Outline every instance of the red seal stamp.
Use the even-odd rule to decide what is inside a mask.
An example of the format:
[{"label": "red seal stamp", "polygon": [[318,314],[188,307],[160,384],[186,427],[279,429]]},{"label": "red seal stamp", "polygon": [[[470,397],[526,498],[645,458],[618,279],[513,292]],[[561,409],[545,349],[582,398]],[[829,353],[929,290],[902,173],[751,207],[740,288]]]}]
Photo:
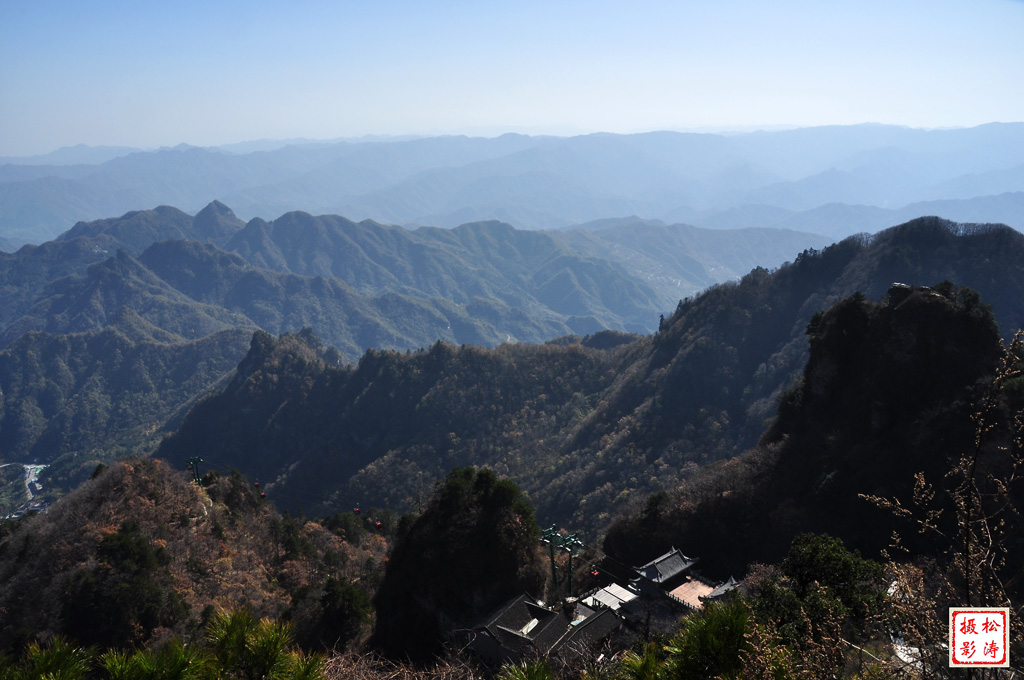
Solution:
[{"label": "red seal stamp", "polygon": [[975,607],[958,607],[949,609],[950,620],[949,637],[949,667],[981,666],[986,667],[1009,667],[1009,608]]}]

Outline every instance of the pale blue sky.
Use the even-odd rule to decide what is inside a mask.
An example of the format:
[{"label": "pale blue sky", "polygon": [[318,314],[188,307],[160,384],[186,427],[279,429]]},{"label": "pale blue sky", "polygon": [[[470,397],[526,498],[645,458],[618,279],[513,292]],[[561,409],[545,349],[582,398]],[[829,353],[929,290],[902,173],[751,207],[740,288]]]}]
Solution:
[{"label": "pale blue sky", "polygon": [[555,0],[502,3],[473,1],[269,2],[62,0],[0,0],[0,156],[42,153],[70,144],[152,146],[181,144],[214,145],[263,138],[332,138],[373,134],[497,133],[504,131],[568,133],[877,122],[928,128],[1024,120],[1024,3],[1019,0],[826,0],[623,2]]}]

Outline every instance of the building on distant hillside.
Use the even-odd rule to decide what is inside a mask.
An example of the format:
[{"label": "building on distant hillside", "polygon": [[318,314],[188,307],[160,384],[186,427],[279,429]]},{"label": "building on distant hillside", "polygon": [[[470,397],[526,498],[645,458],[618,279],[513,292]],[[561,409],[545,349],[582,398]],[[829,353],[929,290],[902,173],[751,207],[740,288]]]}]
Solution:
[{"label": "building on distant hillside", "polygon": [[642,566],[634,568],[639,577],[634,581],[638,590],[649,593],[663,593],[670,599],[694,611],[702,609],[704,602],[715,599],[738,587],[738,583],[731,577],[727,582],[718,584],[708,580],[694,572],[693,568],[699,559],[688,557],[674,547],[670,551]]},{"label": "building on distant hillside", "polygon": [[693,610],[701,610],[703,607],[703,601],[711,595],[715,590],[716,586],[709,582],[695,575],[687,575],[683,582],[668,592],[668,595],[682,603],[687,607]]},{"label": "building on distant hillside", "polygon": [[613,582],[584,594],[578,601],[570,599],[560,611],[549,608],[525,594],[513,598],[472,628],[462,630],[466,650],[477,655],[481,661],[494,667],[540,656],[563,662],[596,656],[601,652],[627,648],[629,639],[655,631],[669,633],[677,628],[681,610],[699,611],[706,602],[722,596],[740,586],[734,579],[716,585],[691,571],[698,559],[688,557],[674,547],[670,551],[640,567],[635,567],[625,583]]},{"label": "building on distant hillside", "polygon": [[516,663],[525,658],[547,654],[550,649],[567,630],[570,622],[562,612],[549,609],[539,604],[527,595],[523,594],[506,603],[483,623],[471,630],[471,638],[467,647],[486,663],[496,666],[507,662]]},{"label": "building on distant hillside", "polygon": [[637,587],[635,581],[624,586],[615,582],[594,590],[582,596],[576,608],[577,613],[590,610],[597,611],[607,610],[613,612],[631,628],[644,634],[654,630],[669,633],[677,627],[679,615],[664,592],[656,589],[644,591]]},{"label": "building on distant hillside", "polygon": [[593,658],[605,644],[609,642],[615,634],[622,626],[622,621],[616,613],[608,608],[595,612],[591,612],[584,617],[574,620],[569,629],[557,642],[549,652],[549,656],[559,661],[568,663],[577,659]]},{"label": "building on distant hillside", "polygon": [[682,582],[686,574],[697,562],[697,558],[690,558],[674,547],[669,552],[639,567],[633,567],[639,576],[639,583],[643,588],[654,584],[661,590],[669,590]]},{"label": "building on distant hillside", "polygon": [[704,600],[714,600],[724,596],[728,593],[735,590],[740,591],[743,585],[731,576],[728,580],[715,588],[715,590]]},{"label": "building on distant hillside", "polygon": [[640,592],[630,587],[624,587],[614,582],[604,587],[591,592],[581,598],[582,604],[593,609],[607,608],[613,611],[617,611],[624,607],[628,609],[628,605],[638,599]]}]

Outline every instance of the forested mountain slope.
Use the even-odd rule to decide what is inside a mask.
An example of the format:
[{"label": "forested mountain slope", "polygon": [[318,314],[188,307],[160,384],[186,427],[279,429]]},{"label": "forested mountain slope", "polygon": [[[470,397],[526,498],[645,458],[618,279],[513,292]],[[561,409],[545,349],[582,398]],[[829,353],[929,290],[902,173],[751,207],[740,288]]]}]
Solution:
[{"label": "forested mountain slope", "polygon": [[369,597],[379,579],[379,566],[388,551],[383,529],[367,529],[359,520],[332,524],[337,534],[318,524],[280,516],[241,475],[205,475],[200,483],[158,461],[130,458],[100,469],[87,481],[44,513],[0,526],[0,650],[19,652],[24,642],[62,634],[81,644],[120,648],[164,643],[172,633],[188,638],[202,630],[217,611],[247,608],[254,617],[288,618],[295,626],[295,633],[307,648],[343,648],[364,631],[370,615]]},{"label": "forested mountain slope", "polygon": [[[645,282],[644,271],[596,239],[571,238],[564,234],[520,231],[494,221],[455,228],[410,231],[366,221],[358,224],[340,217],[290,213],[272,222],[239,220],[227,206],[214,201],[194,216],[166,206],[93,222],[82,222],[56,240],[0,256],[0,360],[11,368],[0,376],[0,388],[6,396],[0,427],[0,461],[51,465],[42,476],[43,488],[57,492],[78,482],[95,460],[110,460],[127,451],[146,451],[190,402],[213,387],[244,356],[244,336],[259,328],[276,335],[310,328],[334,349],[332,364],[357,357],[369,348],[423,348],[439,340],[490,346],[506,341],[538,343],[564,334],[597,332],[604,328],[650,330],[678,297],[672,293],[704,285],[722,252],[740,250],[755,263],[759,256],[743,246],[745,235],[724,233],[712,244],[667,243],[662,252],[689,258],[677,250],[693,250],[698,275],[663,266],[673,286],[657,290]],[[3,496],[3,512],[28,495],[19,483]],[[791,234],[792,251],[809,241],[805,235]],[[197,351],[210,352],[209,362],[197,362]],[[771,257],[783,257],[782,245]]]},{"label": "forested mountain slope", "polygon": [[348,508],[359,502],[406,510],[454,465],[486,465],[514,479],[536,479],[535,488],[550,474],[546,467],[555,465],[560,442],[591,408],[590,401],[609,385],[623,348],[600,350],[580,345],[504,345],[492,350],[471,346],[456,347],[442,343],[412,354],[369,351],[356,366],[335,366],[318,355],[318,344],[307,337],[288,336],[277,339],[259,332],[231,384],[192,410],[179,432],[164,442],[157,454],[179,464],[189,455],[201,455],[215,465],[242,469],[269,482],[288,472],[277,486],[271,486],[273,497],[287,507],[306,507],[309,513]]},{"label": "forested mountain slope", "polygon": [[[25,343],[3,351],[21,377],[0,378],[3,394],[25,394],[24,404],[8,400],[0,437],[5,462],[27,454],[43,463],[62,462],[48,471],[50,483],[81,478],[82,461],[108,460],[118,452],[146,449],[145,439],[175,425],[174,414],[222,378],[209,369],[193,380],[192,348],[211,332],[261,328],[275,335],[307,328],[338,351],[326,359],[325,375],[350,375],[336,365],[370,347],[425,347],[439,340],[492,346],[507,339],[539,342],[557,335],[591,333],[646,309],[655,318],[657,296],[621,264],[594,256],[594,239],[577,248],[550,233],[523,232],[495,223],[414,231],[296,213],[281,217],[281,225],[256,221],[243,226],[224,205],[212,204],[194,218],[169,208],[76,227],[80,235],[0,257],[5,288],[3,342],[14,343],[30,330],[77,348],[58,381],[36,362],[24,361]],[[812,314],[858,289],[877,299],[893,280],[932,283],[947,279],[979,288],[1006,328],[1020,324],[1021,235],[1004,228],[967,228],[925,218],[869,239],[853,238],[819,252],[808,250],[774,273],[758,268],[735,284],[720,285],[679,305],[656,336],[597,355],[565,393],[543,383],[522,386],[522,402],[480,396],[500,423],[462,432],[442,408],[421,439],[393,439],[387,449],[373,450],[367,438],[342,484],[341,505],[390,475],[417,480],[414,491],[395,483],[388,499],[405,505],[447,469],[437,453],[460,448],[444,443],[451,432],[464,441],[469,463],[476,448],[494,448],[493,458],[519,458],[529,493],[546,488],[538,511],[584,521],[583,498],[603,502],[605,518],[635,490],[645,493],[690,470],[692,464],[729,457],[751,446],[774,413],[774,402],[804,363],[806,341],[802,333]],[[453,362],[429,371],[417,366],[428,353],[379,355],[381,372],[403,363],[434,381],[445,380],[454,405],[476,389],[477,369],[460,363],[478,352],[452,349]],[[532,373],[569,370],[574,356],[565,341],[556,346],[516,349],[518,359],[488,369],[497,383],[519,384],[530,376],[531,351],[564,368],[536,368]],[[103,333],[115,329],[123,357],[145,344],[148,365],[171,382],[131,380],[116,372],[99,382],[91,381],[95,365],[114,368]],[[259,268],[221,247],[246,232],[267,236],[249,256],[277,253],[277,271]],[[79,417],[76,395],[106,404],[129,395],[162,410],[102,408],[89,418]],[[363,295],[340,279],[296,274],[292,268],[376,279],[383,292]],[[241,359],[243,344],[236,333],[231,342],[211,341],[220,371]],[[533,411],[552,415],[529,424],[533,444],[494,443],[493,432],[517,433]],[[276,452],[258,474],[274,479],[300,454]],[[412,422],[413,401],[393,413],[377,412],[359,417]],[[315,468],[296,467],[316,482],[306,495],[316,503],[328,503]],[[103,444],[93,429],[101,426],[119,442]],[[554,392],[572,401],[571,408],[553,397]],[[38,444],[60,436],[62,445]],[[165,240],[169,235],[207,240]],[[146,394],[160,384],[164,395]],[[400,379],[389,389],[405,390]],[[616,488],[624,474],[628,488]]]},{"label": "forested mountain slope", "polygon": [[[903,514],[919,514],[946,505],[960,478],[951,474],[962,454],[975,450],[977,422],[973,419],[999,368],[1004,349],[990,309],[979,301],[974,291],[944,285],[936,289],[893,288],[880,304],[855,295],[838,302],[812,324],[810,356],[800,381],[784,395],[779,411],[757,448],[742,456],[702,470],[669,495],[654,497],[612,526],[604,546],[613,555],[653,554],[661,544],[683,545],[701,558],[706,569],[715,574],[741,574],[749,562],[777,562],[794,536],[804,532],[828,533],[876,558],[891,543],[894,529],[902,535],[902,546],[913,555],[930,554],[947,559],[949,546],[934,545],[935,535],[922,536]],[[1023,408],[1019,378],[1006,384],[993,403],[998,405],[980,442],[979,472],[1006,473],[1004,446],[1012,446],[1008,416]],[[931,519],[949,542],[958,532],[953,508]],[[1019,536],[1021,518],[1012,512],[1000,515],[1006,535]],[[901,513],[880,508],[860,495],[864,494],[899,500]],[[1006,490],[1022,500],[1024,488],[1012,481]]]},{"label": "forested mountain slope", "polygon": [[398,227],[388,227],[367,221],[359,224],[334,216],[314,217],[304,213],[289,213],[271,223],[253,220],[225,246],[259,267],[298,274],[339,278],[366,295],[397,292],[431,298],[442,298],[462,305],[478,297],[519,308],[531,316],[556,314],[568,317],[593,317],[601,327],[633,326],[638,330],[649,327],[651,312],[660,305],[650,288],[605,258],[584,258],[558,241],[557,235],[519,230],[497,222],[464,225],[453,230],[419,229],[414,232]]},{"label": "forested mountain slope", "polygon": [[102,329],[126,310],[132,310],[157,328],[180,338],[197,339],[216,331],[232,327],[254,327],[250,320],[221,307],[199,303],[176,289],[123,251],[118,251],[116,255],[90,266],[83,274],[64,277],[46,286],[33,306],[6,327],[0,337],[3,344],[9,344],[26,332],[40,330],[52,333],[85,332]]},{"label": "forested mountain slope", "polygon": [[[88,476],[99,462],[106,462],[126,453],[139,453],[152,447],[175,414],[184,410],[195,397],[212,389],[237,363],[237,358],[247,345],[252,332],[244,329],[223,330],[190,342],[146,337],[146,323],[128,310],[105,329],[92,333],[53,334],[30,331],[0,353],[0,449],[5,460],[53,465],[45,476],[47,490],[71,488]],[[14,500],[24,500],[19,493]]]},{"label": "forested mountain slope", "polygon": [[978,288],[1005,329],[1023,319],[1024,237],[1004,227],[964,227],[928,217],[886,231],[873,238],[852,238],[818,252],[807,252],[777,271],[755,270],[735,284],[721,285],[681,304],[656,335],[600,351],[566,341],[539,347],[460,348],[439,344],[412,354],[369,352],[356,367],[332,367],[295,339],[257,338],[230,388],[198,405],[158,454],[180,463],[190,451],[270,479],[286,506],[344,509],[359,500],[409,508],[448,467],[471,462],[488,465],[520,483],[530,494],[543,524],[549,519],[595,529],[631,498],[674,486],[703,463],[729,458],[754,445],[775,414],[775,402],[798,375],[807,359],[807,328],[815,314],[857,291],[878,300],[895,280],[935,284],[947,279]]}]

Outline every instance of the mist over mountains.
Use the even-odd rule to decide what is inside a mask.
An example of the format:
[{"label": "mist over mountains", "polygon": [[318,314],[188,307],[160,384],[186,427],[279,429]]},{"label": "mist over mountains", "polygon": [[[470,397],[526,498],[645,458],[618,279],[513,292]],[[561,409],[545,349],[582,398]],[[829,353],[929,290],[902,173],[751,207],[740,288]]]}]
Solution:
[{"label": "mist over mountains", "polygon": [[215,199],[230,205],[242,219],[271,219],[295,209],[410,226],[454,227],[469,222],[497,219],[522,229],[557,229],[617,215],[713,228],[770,227],[814,232],[835,239],[863,231],[872,232],[928,213],[971,222],[998,222],[1024,228],[1024,167],[1016,150],[1024,147],[1024,123],[994,124],[965,129],[925,130],[879,125],[811,128],[730,135],[661,132],[630,135],[600,134],[572,137],[534,137],[510,134],[495,138],[444,137],[359,142],[297,143],[279,148],[258,144],[218,148],[179,147],[120,155],[126,149],[65,149],[43,157],[4,160],[0,168],[0,236],[15,242],[39,242],[53,238],[80,220],[95,219],[153,205],[174,205],[192,214]]}]

